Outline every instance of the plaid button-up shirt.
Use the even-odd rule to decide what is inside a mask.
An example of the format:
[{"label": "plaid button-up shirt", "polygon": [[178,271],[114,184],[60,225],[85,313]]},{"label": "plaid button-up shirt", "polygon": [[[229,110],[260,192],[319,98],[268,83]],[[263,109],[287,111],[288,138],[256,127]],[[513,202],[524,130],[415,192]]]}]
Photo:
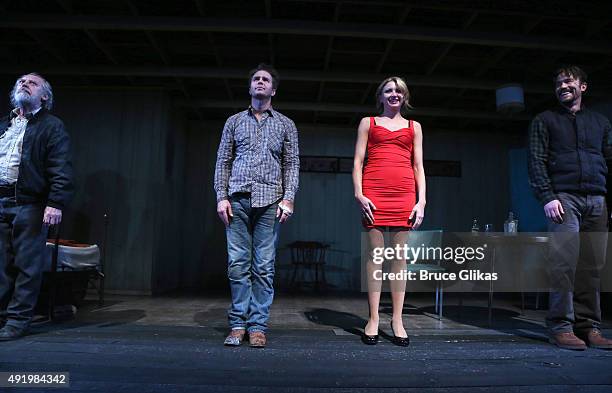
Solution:
[{"label": "plaid button-up shirt", "polygon": [[214,186],[217,196],[217,202],[227,199],[233,194],[242,192],[251,193],[251,207],[263,207],[284,199],[293,201],[298,188],[299,178],[299,153],[297,128],[291,119],[272,109],[265,112],[259,122],[250,108],[228,118],[223,130],[217,156],[214,181]]}]

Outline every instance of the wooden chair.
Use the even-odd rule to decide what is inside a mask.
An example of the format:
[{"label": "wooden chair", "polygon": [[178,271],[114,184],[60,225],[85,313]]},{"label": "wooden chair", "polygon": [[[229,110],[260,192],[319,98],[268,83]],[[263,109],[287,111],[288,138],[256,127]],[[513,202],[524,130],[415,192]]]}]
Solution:
[{"label": "wooden chair", "polygon": [[299,269],[314,271],[314,279],[312,282],[314,289],[318,291],[321,287],[326,288],[327,284],[325,276],[325,269],[327,250],[329,249],[329,245],[320,242],[312,241],[296,241],[288,244],[291,254],[291,263],[293,266],[293,273],[291,281],[291,288],[297,288],[302,284],[306,283],[305,274],[302,282],[296,282],[297,274]]},{"label": "wooden chair", "polygon": [[[68,283],[77,282],[84,279],[88,281],[84,290],[91,288],[95,289],[98,295],[98,307],[104,306],[104,285],[105,281],[104,266],[101,260],[99,265],[85,268],[72,268],[65,266],[58,268],[58,259],[60,244],[60,226],[55,226],[55,235],[53,239],[53,249],[51,255],[51,266],[50,271],[46,272],[44,276],[48,283],[48,316],[49,320],[53,321],[57,320],[55,311],[58,293],[60,286]],[[82,293],[84,298],[85,292]]]}]

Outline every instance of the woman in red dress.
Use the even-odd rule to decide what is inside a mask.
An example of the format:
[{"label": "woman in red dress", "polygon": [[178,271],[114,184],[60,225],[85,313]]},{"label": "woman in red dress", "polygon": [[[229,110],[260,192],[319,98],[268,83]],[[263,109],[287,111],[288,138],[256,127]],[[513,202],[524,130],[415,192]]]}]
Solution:
[{"label": "woman in red dress", "polygon": [[[379,86],[376,92],[376,102],[380,115],[376,117],[367,117],[362,119],[359,125],[355,151],[353,177],[355,197],[360,207],[364,225],[369,243],[369,256],[366,268],[368,279],[369,320],[364,329],[363,342],[374,346],[378,342],[379,320],[379,307],[382,281],[376,271],[380,272],[382,265],[373,261],[374,248],[385,247],[384,236],[387,232],[390,239],[389,247],[403,246],[406,242],[409,231],[419,228],[424,216],[426,187],[422,155],[422,129],[419,123],[402,117],[401,110],[410,108],[409,99],[409,92],[405,82],[400,77],[391,77],[384,80]],[[390,280],[392,303],[392,314],[391,327],[393,334],[393,343],[404,347],[410,343],[403,325],[402,316],[406,282],[402,279]],[[391,262],[391,273],[400,273],[406,270],[406,260],[396,259]],[[364,159],[367,151],[368,159],[364,169]]]}]

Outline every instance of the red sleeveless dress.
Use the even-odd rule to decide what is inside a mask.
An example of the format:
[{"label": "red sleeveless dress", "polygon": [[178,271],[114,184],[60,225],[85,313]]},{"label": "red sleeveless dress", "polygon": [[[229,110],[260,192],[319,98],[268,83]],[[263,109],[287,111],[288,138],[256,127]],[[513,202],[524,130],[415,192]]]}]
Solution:
[{"label": "red sleeveless dress", "polygon": [[369,228],[380,226],[412,227],[409,217],[416,202],[416,188],[414,172],[412,164],[414,130],[412,120],[409,120],[409,127],[391,131],[386,128],[375,123],[375,118],[371,117],[368,135],[367,154],[367,162],[364,169],[362,179],[362,193],[373,202],[376,207],[374,214],[374,224],[370,224],[364,219],[364,227]]}]

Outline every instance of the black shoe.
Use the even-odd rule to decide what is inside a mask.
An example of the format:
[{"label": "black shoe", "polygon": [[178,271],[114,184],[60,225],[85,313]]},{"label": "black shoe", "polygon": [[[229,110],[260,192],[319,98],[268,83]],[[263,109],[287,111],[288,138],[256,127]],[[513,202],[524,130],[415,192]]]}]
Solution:
[{"label": "black shoe", "polygon": [[378,334],[371,336],[365,334],[365,331],[364,333],[361,338],[362,338],[362,342],[367,345],[376,345],[378,342],[379,336]]},{"label": "black shoe", "polygon": [[409,337],[399,337],[395,335],[393,328],[392,323],[390,325],[393,336],[391,340],[392,343],[399,346],[405,347],[409,346],[410,342]]},{"label": "black shoe", "polygon": [[0,330],[0,341],[9,341],[17,339],[22,337],[26,335],[26,330],[24,329],[19,329],[14,327],[10,325],[6,325],[1,329]]}]

